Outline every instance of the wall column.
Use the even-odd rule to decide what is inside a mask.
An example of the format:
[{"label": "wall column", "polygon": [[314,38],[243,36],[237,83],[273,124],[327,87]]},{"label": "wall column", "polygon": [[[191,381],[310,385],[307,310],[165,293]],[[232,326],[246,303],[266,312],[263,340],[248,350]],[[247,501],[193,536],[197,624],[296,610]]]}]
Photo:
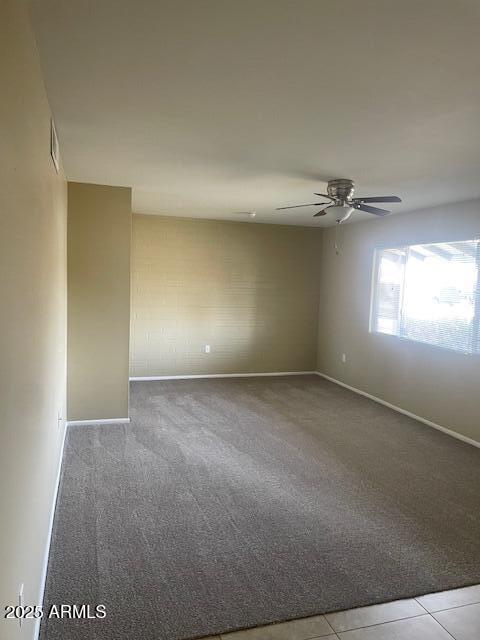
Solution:
[{"label": "wall column", "polygon": [[131,188],[115,187],[70,182],[68,186],[68,335],[67,358],[67,403],[69,420],[93,420],[123,418],[128,417],[129,373],[130,278],[131,214]]}]

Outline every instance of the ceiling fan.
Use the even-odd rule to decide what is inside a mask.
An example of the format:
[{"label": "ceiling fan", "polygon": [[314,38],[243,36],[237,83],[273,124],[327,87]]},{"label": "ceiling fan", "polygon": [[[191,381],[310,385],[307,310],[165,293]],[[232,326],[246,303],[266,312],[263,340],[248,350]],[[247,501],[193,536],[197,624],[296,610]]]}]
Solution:
[{"label": "ceiling fan", "polygon": [[376,203],[401,202],[401,199],[397,196],[353,197],[355,186],[353,180],[340,178],[328,181],[327,194],[317,193],[314,194],[328,199],[331,202],[322,202],[303,204],[277,208],[277,210],[282,210],[310,206],[316,206],[327,205],[312,217],[323,216],[330,212],[335,213],[337,223],[339,224],[349,219],[353,212],[357,210],[380,216],[384,216],[391,213],[389,210],[373,207],[365,203]]}]

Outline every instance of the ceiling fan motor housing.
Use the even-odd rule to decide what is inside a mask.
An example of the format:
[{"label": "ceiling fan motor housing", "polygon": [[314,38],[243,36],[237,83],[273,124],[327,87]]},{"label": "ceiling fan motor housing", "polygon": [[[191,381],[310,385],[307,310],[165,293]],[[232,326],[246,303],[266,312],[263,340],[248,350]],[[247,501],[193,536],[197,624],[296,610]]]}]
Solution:
[{"label": "ceiling fan motor housing", "polygon": [[339,179],[329,180],[327,188],[327,192],[330,197],[336,201],[342,201],[340,202],[350,201],[352,198],[354,193],[355,187],[353,180],[347,179]]}]

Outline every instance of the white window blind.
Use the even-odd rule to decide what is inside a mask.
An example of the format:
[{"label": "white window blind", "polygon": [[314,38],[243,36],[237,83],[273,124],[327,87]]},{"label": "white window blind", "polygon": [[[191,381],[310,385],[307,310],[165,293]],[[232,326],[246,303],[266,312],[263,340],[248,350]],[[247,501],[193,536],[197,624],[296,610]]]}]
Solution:
[{"label": "white window blind", "polygon": [[458,242],[414,245],[377,251],[373,294],[372,299],[371,330],[443,347],[467,353],[480,353],[480,242],[476,239]]}]

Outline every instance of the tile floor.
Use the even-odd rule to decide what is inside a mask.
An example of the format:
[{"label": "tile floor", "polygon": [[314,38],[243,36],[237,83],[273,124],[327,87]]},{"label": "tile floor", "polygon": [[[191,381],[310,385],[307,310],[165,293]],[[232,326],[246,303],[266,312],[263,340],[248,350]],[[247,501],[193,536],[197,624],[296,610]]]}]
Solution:
[{"label": "tile floor", "polygon": [[459,589],[426,595],[419,597],[323,615],[214,636],[204,640],[310,640],[314,638],[327,640],[480,640],[480,584]]}]

